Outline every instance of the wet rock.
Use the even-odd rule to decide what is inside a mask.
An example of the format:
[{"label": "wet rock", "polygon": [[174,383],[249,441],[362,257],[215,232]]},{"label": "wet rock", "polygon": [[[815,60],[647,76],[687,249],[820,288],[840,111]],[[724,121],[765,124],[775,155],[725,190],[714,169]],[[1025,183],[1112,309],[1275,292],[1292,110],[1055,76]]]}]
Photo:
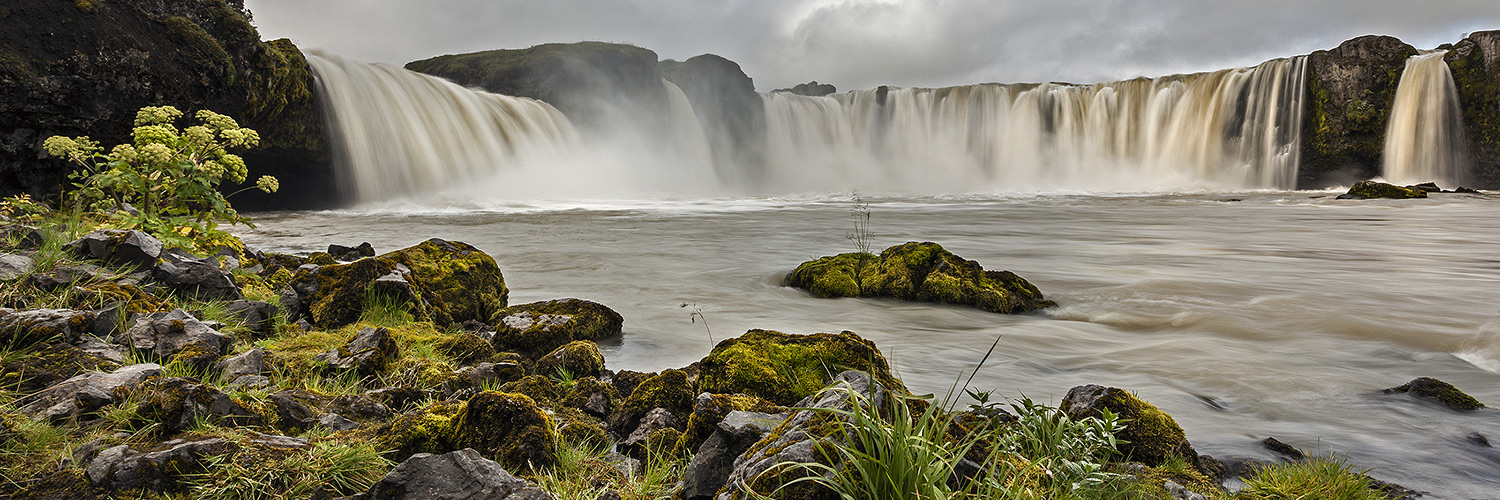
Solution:
[{"label": "wet rock", "polygon": [[477,450],[468,448],[439,455],[418,454],[402,462],[360,497],[372,500],[552,500],[551,496],[531,482],[516,478],[497,463],[482,456]]},{"label": "wet rock", "polygon": [[173,440],[158,445],[166,448],[159,451],[141,451],[126,445],[120,445],[103,450],[89,463],[85,475],[92,485],[113,489],[143,489],[155,491],[173,490],[185,474],[197,472],[202,467],[200,459],[208,456],[226,454],[236,447],[231,443],[222,439],[215,438],[196,441]]},{"label": "wet rock", "polygon": [[1465,194],[1483,194],[1483,192],[1475,189],[1461,186],[1459,186],[1453,190],[1454,193]]},{"label": "wet rock", "polygon": [[80,257],[94,259],[117,265],[130,265],[139,270],[151,269],[163,252],[163,245],[159,240],[143,232],[134,230],[103,229],[95,231],[67,244],[64,248]]},{"label": "wet rock", "polygon": [[1465,436],[1465,440],[1470,443],[1480,447],[1489,448],[1492,446],[1486,436],[1477,432],[1471,432]]},{"label": "wet rock", "polygon": [[1139,461],[1149,466],[1160,465],[1175,457],[1185,459],[1201,470],[1199,456],[1185,437],[1185,433],[1171,416],[1149,403],[1122,389],[1095,385],[1085,385],[1071,388],[1060,405],[1060,409],[1073,418],[1099,417],[1102,410],[1109,410],[1126,423],[1126,429],[1116,435],[1127,442],[1119,447],[1119,451],[1131,460]]},{"label": "wet rock", "polygon": [[1273,452],[1280,454],[1297,461],[1305,460],[1305,455],[1298,449],[1278,440],[1273,437],[1268,437],[1262,440],[1262,445],[1267,449]]},{"label": "wet rock", "polygon": [[26,250],[38,248],[43,244],[44,240],[42,232],[36,227],[18,224],[0,224],[0,243],[9,242],[14,242],[14,245],[8,248],[19,250]]},{"label": "wet rock", "polygon": [[815,97],[820,97],[836,93],[837,91],[835,86],[831,84],[821,84],[816,81],[799,84],[789,88],[773,90],[773,93],[780,92],[788,92],[797,95]]},{"label": "wet rock", "polygon": [[1304,109],[1307,114],[1302,131],[1301,160],[1297,173],[1297,189],[1319,189],[1380,175],[1385,142],[1386,128],[1396,89],[1408,58],[1419,53],[1416,49],[1396,38],[1387,36],[1362,36],[1344,42],[1334,49],[1313,52],[1307,59],[1307,102]]},{"label": "wet rock", "polygon": [[491,391],[484,391],[470,398],[453,423],[453,447],[458,448],[473,448],[486,457],[493,457],[512,467],[527,471],[551,466],[556,460],[555,440],[552,435],[553,422],[536,404],[532,399],[523,395]]},{"label": "wet rock", "polygon": [[242,376],[255,375],[262,375],[268,372],[265,359],[269,352],[265,348],[255,347],[250,350],[235,356],[225,358],[217,364],[217,368],[221,370],[226,380],[236,380]]},{"label": "wet rock", "polygon": [[910,242],[888,248],[878,256],[867,253],[849,253],[818,259],[801,264],[786,277],[785,285],[809,290],[815,297],[885,297],[903,300],[972,306],[990,312],[1013,314],[1054,306],[1054,302],[1045,299],[1039,289],[1020,276],[1008,271],[987,271],[977,262],[964,259],[931,242]]},{"label": "wet rock", "polygon": [[1431,193],[1440,193],[1444,191],[1434,182],[1428,182],[1404,186],[1406,188],[1419,190]]},{"label": "wet rock", "polygon": [[126,390],[140,395],[141,404],[137,414],[149,421],[159,423],[169,435],[192,428],[198,420],[205,420],[220,426],[238,426],[259,425],[263,422],[260,417],[227,395],[212,387],[187,378],[161,378],[146,381]]},{"label": "wet rock", "polygon": [[1427,192],[1421,189],[1398,186],[1386,183],[1366,180],[1355,183],[1348,192],[1337,197],[1337,199],[1364,199],[1387,198],[1397,199],[1428,198]]},{"label": "wet rock", "polygon": [[891,374],[888,362],[873,343],[853,333],[797,335],[765,330],[752,330],[741,336],[721,342],[699,363],[698,390],[718,394],[746,394],[759,397],[779,405],[789,405],[818,391],[828,384],[829,367],[872,372],[884,386],[904,391],[904,386]]},{"label": "wet rock", "polygon": [[1448,383],[1428,377],[1420,377],[1402,385],[1382,391],[1388,394],[1396,393],[1409,394],[1416,397],[1432,401],[1454,410],[1473,410],[1486,407],[1482,403]]},{"label": "wet rock", "polygon": [[493,342],[497,349],[519,352],[528,356],[536,356],[549,353],[573,341],[594,340],[620,334],[623,319],[618,313],[600,304],[584,300],[568,298],[518,305],[499,310],[491,318],[496,330]]},{"label": "wet rock", "polygon": [[186,258],[167,253],[156,266],[152,274],[153,278],[181,296],[197,300],[226,301],[243,300],[243,296],[232,277],[226,272],[212,259],[199,260],[190,256]]},{"label": "wet rock", "polygon": [[73,377],[28,397],[28,403],[19,409],[20,413],[37,418],[45,418],[56,421],[76,417],[112,403],[117,389],[135,386],[160,373],[162,366],[148,363],[122,367],[110,373],[92,372]]},{"label": "wet rock", "polygon": [[327,253],[340,261],[353,261],[365,257],[373,257],[376,255],[372,245],[368,242],[364,242],[359,245],[354,247],[350,247],[334,244],[329,245]]},{"label": "wet rock", "polygon": [[219,358],[227,353],[233,341],[229,336],[220,333],[185,311],[177,309],[166,313],[154,313],[137,318],[134,325],[123,334],[123,344],[138,352],[146,354],[159,362],[180,361],[198,370],[208,370]]},{"label": "wet rock", "polygon": [[[822,458],[816,448],[832,442],[844,442],[848,437],[827,429],[836,427],[825,425],[829,412],[805,409],[794,412],[736,459],[726,479],[723,493],[715,497],[721,500],[736,500],[754,497],[745,490],[752,489],[760,494],[767,494],[790,482],[791,478],[784,478],[779,474],[765,472],[783,462],[814,463]],[[865,403],[882,408],[891,396],[891,391],[862,372],[847,371],[836,376],[826,389],[797,402],[793,406],[803,408],[849,410],[854,408],[850,393],[870,396]],[[790,485],[781,491],[786,498],[815,498],[827,492],[822,488],[806,482]],[[741,427],[742,432],[748,432],[749,427]]]},{"label": "wet rock", "polygon": [[14,280],[28,274],[34,265],[34,261],[29,257],[21,255],[5,253],[0,253],[0,281]]},{"label": "wet rock", "polygon": [[355,370],[360,377],[369,377],[383,373],[392,362],[399,358],[400,354],[396,342],[387,329],[367,327],[359,332],[351,341],[341,348],[317,356],[318,359],[341,371]]},{"label": "wet rock", "polygon": [[787,415],[740,411],[732,411],[717,424],[710,436],[697,447],[693,458],[684,470],[679,488],[680,496],[687,500],[708,500],[724,486],[734,465],[735,460],[787,418]]},{"label": "wet rock", "polygon": [[275,316],[278,312],[277,306],[262,301],[235,300],[226,306],[226,311],[229,316],[240,320],[252,331],[260,335],[268,335],[273,333]]},{"label": "wet rock", "polygon": [[598,348],[597,344],[591,341],[574,341],[560,347],[548,354],[538,359],[536,363],[537,373],[550,376],[561,374],[564,370],[571,377],[595,377],[599,376],[604,367],[604,359]]},{"label": "wet rock", "polygon": [[317,423],[317,419],[325,413],[320,409],[327,404],[327,397],[299,389],[287,389],[270,394],[267,398],[274,407],[277,418],[276,427],[291,432],[298,432],[310,428]]}]

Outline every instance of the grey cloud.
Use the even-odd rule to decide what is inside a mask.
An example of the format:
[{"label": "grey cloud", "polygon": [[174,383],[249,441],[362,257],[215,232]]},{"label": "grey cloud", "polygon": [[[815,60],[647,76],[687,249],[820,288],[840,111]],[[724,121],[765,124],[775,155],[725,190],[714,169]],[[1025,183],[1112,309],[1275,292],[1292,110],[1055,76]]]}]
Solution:
[{"label": "grey cloud", "polygon": [[981,82],[1098,81],[1236,67],[1337,46],[1342,40],[1365,34],[1390,34],[1424,49],[1458,40],[1462,32],[1500,28],[1500,5],[1488,0],[1416,2],[1392,0],[1264,1],[1073,0],[1037,1],[995,0],[729,0],[708,2],[691,0],[429,0],[246,0],[264,37],[289,37],[305,48],[319,48],[364,61],[400,63],[442,54],[585,40],[633,43],[656,51],[661,57],[680,59],[711,52],[738,61],[762,91],[816,79],[848,90],[879,85],[940,86]]}]

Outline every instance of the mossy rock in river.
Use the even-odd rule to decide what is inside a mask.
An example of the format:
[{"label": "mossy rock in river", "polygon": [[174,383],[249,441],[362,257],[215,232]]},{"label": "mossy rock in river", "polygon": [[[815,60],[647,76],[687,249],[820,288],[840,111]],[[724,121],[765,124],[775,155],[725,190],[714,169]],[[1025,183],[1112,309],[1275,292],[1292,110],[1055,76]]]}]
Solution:
[{"label": "mossy rock in river", "polygon": [[1198,467],[1201,459],[1186,438],[1183,430],[1171,416],[1149,403],[1122,389],[1091,384],[1075,387],[1069,391],[1059,407],[1072,418],[1098,417],[1107,409],[1127,424],[1125,430],[1116,435],[1125,442],[1118,450],[1131,460],[1138,461],[1150,466],[1159,466],[1174,458],[1182,458]]},{"label": "mossy rock in river", "polygon": [[604,305],[585,300],[566,298],[519,305],[497,310],[490,319],[496,330],[493,342],[498,350],[515,351],[533,357],[549,353],[570,342],[582,340],[593,340],[620,334],[623,321],[622,316]]},{"label": "mossy rock in river", "polygon": [[791,405],[825,387],[834,376],[846,370],[855,370],[872,373],[881,384],[904,394],[905,386],[891,373],[889,365],[874,343],[848,331],[837,334],[822,333],[809,335],[798,335],[766,330],[752,330],[741,336],[720,342],[699,364],[698,391],[719,394],[745,394],[759,397],[779,405]]},{"label": "mossy rock in river", "polygon": [[1437,379],[1426,377],[1420,377],[1400,386],[1384,390],[1385,393],[1402,393],[1434,401],[1446,407],[1456,410],[1474,410],[1486,407],[1482,403],[1450,384]]},{"label": "mossy rock in river", "polygon": [[1355,183],[1346,194],[1340,195],[1337,199],[1365,199],[1386,198],[1397,199],[1428,198],[1427,191],[1416,187],[1406,187],[1368,180]]},{"label": "mossy rock in river", "polygon": [[447,319],[442,324],[459,323],[470,320],[487,321],[495,311],[506,306],[508,294],[501,271],[492,257],[469,244],[433,238],[412,247],[391,252],[378,257],[410,269],[405,274],[406,279],[434,296],[428,298],[437,315]]},{"label": "mossy rock in river", "polygon": [[1045,299],[1039,289],[1020,276],[1008,271],[987,271],[977,262],[964,259],[931,242],[910,242],[888,248],[878,256],[867,253],[848,253],[818,259],[800,264],[786,279],[785,285],[805,289],[818,297],[889,297],[903,300],[968,305],[987,311],[1001,313],[1018,313],[1055,306],[1054,302]]},{"label": "mossy rock in river", "polygon": [[356,321],[371,298],[402,303],[415,318],[445,326],[469,320],[488,320],[496,310],[505,307],[508,294],[501,272],[492,257],[467,244],[433,238],[412,247],[344,264],[333,263],[331,257],[323,260],[327,265],[301,267],[291,279],[291,287],[297,294],[303,312],[320,328],[336,328]]}]

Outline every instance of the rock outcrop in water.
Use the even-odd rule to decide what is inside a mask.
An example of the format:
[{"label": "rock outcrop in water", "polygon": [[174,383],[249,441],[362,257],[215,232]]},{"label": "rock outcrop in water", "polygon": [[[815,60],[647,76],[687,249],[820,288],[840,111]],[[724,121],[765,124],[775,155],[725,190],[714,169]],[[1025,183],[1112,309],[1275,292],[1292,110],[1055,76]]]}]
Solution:
[{"label": "rock outcrop in water", "polygon": [[1340,195],[1337,199],[1369,199],[1386,198],[1397,199],[1428,198],[1428,191],[1415,187],[1405,187],[1374,181],[1367,180],[1355,183],[1346,194]]},{"label": "rock outcrop in water", "polygon": [[1408,58],[1418,53],[1416,49],[1396,38],[1387,36],[1364,36],[1346,41],[1334,49],[1314,52],[1308,62],[1308,104],[1304,115],[1303,140],[1298,188],[1316,188],[1367,179],[1381,175],[1382,157],[1387,124],[1398,83]]},{"label": "rock outcrop in water", "polygon": [[172,105],[189,113],[203,108],[229,115],[261,133],[262,147],[244,155],[251,172],[289,180],[273,200],[252,189],[234,201],[242,209],[328,206],[335,201],[332,177],[321,124],[312,93],[313,79],[300,51],[289,40],[261,41],[241,0],[205,0],[173,1],[117,0],[107,1],[9,0],[0,6],[0,196],[25,192],[37,197],[56,196],[70,168],[62,159],[40,158],[39,145],[50,135],[86,135],[105,144],[127,143],[137,109],[150,105]]},{"label": "rock outcrop in water", "polygon": [[1452,46],[1445,58],[1450,68],[1459,96],[1465,133],[1469,146],[1469,157],[1473,166],[1471,174],[1473,183],[1484,188],[1500,187],[1500,31],[1483,31],[1473,33]]},{"label": "rock outcrop in water", "polygon": [[964,259],[947,251],[940,244],[911,242],[886,249],[879,255],[864,253],[849,253],[826,257],[803,263],[787,276],[784,285],[806,289],[818,297],[888,297],[902,300],[967,305],[991,312],[1012,314],[1056,306],[1054,302],[1045,299],[1040,290],[1023,278],[1008,271],[987,271],[977,262]]}]

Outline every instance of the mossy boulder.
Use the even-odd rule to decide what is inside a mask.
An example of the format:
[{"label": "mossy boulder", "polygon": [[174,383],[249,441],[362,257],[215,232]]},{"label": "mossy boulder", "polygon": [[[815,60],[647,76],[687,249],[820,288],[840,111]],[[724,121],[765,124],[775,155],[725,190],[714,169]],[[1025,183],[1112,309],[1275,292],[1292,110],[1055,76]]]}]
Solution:
[{"label": "mossy boulder", "polygon": [[71,344],[80,342],[83,334],[89,332],[95,318],[91,312],[66,309],[18,309],[0,308],[0,344],[14,348],[22,348],[44,342],[59,341]]},{"label": "mossy boulder", "polygon": [[190,429],[200,420],[205,420],[215,425],[224,426],[260,425],[264,420],[241,403],[213,387],[188,378],[158,378],[146,381],[137,386],[117,389],[116,400],[125,401],[130,393],[136,393],[140,401],[138,416],[145,421],[160,424],[162,432],[168,435]]},{"label": "mossy boulder", "polygon": [[1486,407],[1481,402],[1452,385],[1437,379],[1426,377],[1419,377],[1403,385],[1383,390],[1388,394],[1395,393],[1406,394],[1436,402],[1448,408],[1463,411],[1480,409]]},{"label": "mossy boulder", "polygon": [[473,448],[486,457],[503,464],[510,470],[531,471],[548,467],[556,463],[555,426],[552,419],[530,398],[525,395],[486,390],[470,398],[454,421],[453,434],[454,449]]},{"label": "mossy boulder", "polygon": [[566,388],[561,403],[565,407],[576,408],[595,417],[606,418],[615,410],[620,401],[618,393],[613,385],[593,377],[577,378],[572,387]]},{"label": "mossy boulder", "polygon": [[641,382],[623,402],[618,410],[609,417],[610,431],[621,436],[629,434],[646,414],[656,408],[665,408],[679,421],[684,421],[692,410],[695,394],[685,371],[668,369]]},{"label": "mossy boulder", "polygon": [[461,333],[440,340],[436,346],[436,350],[461,366],[465,366],[489,359],[497,353],[491,343],[480,336],[470,333]]},{"label": "mossy boulder", "polygon": [[465,401],[436,401],[421,408],[410,410],[398,416],[386,425],[369,427],[351,432],[354,438],[373,441],[380,449],[389,450],[393,461],[402,461],[418,453],[439,454],[454,451],[452,440],[455,421],[466,408]]},{"label": "mossy boulder", "polygon": [[557,429],[558,436],[562,442],[596,447],[608,445],[610,441],[605,430],[603,422],[598,418],[573,407],[556,407],[549,410]]},{"label": "mossy boulder", "polygon": [[1338,199],[1367,199],[1386,198],[1397,199],[1428,198],[1427,191],[1416,187],[1406,187],[1369,180],[1365,180],[1353,184],[1347,193],[1338,197]]},{"label": "mossy boulder", "polygon": [[548,354],[538,359],[536,363],[537,373],[547,375],[557,375],[564,371],[571,377],[598,377],[604,368],[604,359],[598,348],[597,344],[591,341],[574,341],[560,347]]},{"label": "mossy boulder", "polygon": [[685,452],[695,451],[712,435],[721,421],[730,413],[736,411],[744,411],[764,413],[778,413],[786,408],[759,397],[745,394],[718,394],[702,393],[696,397],[692,413],[688,417],[681,439],[676,448]]},{"label": "mossy boulder", "polygon": [[910,242],[885,249],[879,256],[866,253],[850,253],[821,258],[801,264],[786,278],[785,285],[805,289],[818,297],[885,297],[903,300],[968,305],[987,311],[1001,313],[1017,313],[1055,306],[1054,302],[1045,299],[1039,289],[1023,278],[1008,271],[987,271],[977,262],[964,259],[947,251],[937,243]]},{"label": "mossy boulder", "polygon": [[436,322],[446,325],[472,320],[483,321],[490,319],[495,311],[506,306],[508,293],[501,271],[492,257],[469,244],[433,238],[411,247],[381,255],[378,259],[404,266],[406,279],[433,297],[428,298]]},{"label": "mossy boulder", "polygon": [[471,320],[488,320],[496,310],[505,306],[508,293],[501,272],[492,257],[467,244],[433,238],[412,247],[344,264],[336,263],[328,256],[325,265],[301,266],[289,282],[298,299],[299,312],[319,327],[336,328],[358,320],[365,307],[378,301],[402,305],[417,319],[431,321],[443,327]]},{"label": "mossy boulder", "polygon": [[758,397],[779,405],[790,405],[821,390],[838,373],[848,370],[858,370],[872,373],[886,387],[905,392],[905,386],[891,373],[888,361],[873,343],[852,332],[799,335],[766,330],[752,330],[741,336],[720,342],[698,365],[697,391],[719,394],[744,394]]},{"label": "mossy boulder", "polygon": [[594,340],[620,334],[623,321],[622,316],[602,304],[574,298],[566,298],[519,305],[497,310],[490,319],[496,330],[493,342],[497,349],[517,352],[529,356],[537,356],[549,353],[570,342],[582,340]]},{"label": "mossy boulder", "polygon": [[1197,467],[1200,461],[1199,456],[1188,441],[1183,430],[1166,412],[1122,389],[1095,385],[1085,385],[1071,388],[1060,405],[1060,409],[1073,418],[1100,417],[1103,410],[1109,410],[1126,423],[1126,428],[1116,436],[1125,441],[1118,449],[1130,460],[1138,461],[1150,466],[1159,466],[1175,458],[1183,459]]},{"label": "mossy boulder", "polygon": [[[393,273],[395,266],[391,262],[375,259],[363,259],[352,263],[303,267],[297,270],[290,281],[290,287],[296,294],[301,317],[322,328],[333,328],[352,323],[360,317],[368,297],[372,295],[371,282]],[[418,302],[415,307],[414,316],[423,313]],[[398,298],[404,301],[413,298],[409,296]]]},{"label": "mossy boulder", "polygon": [[505,384],[500,387],[500,391],[505,392],[525,395],[538,404],[546,406],[556,405],[565,395],[564,388],[550,377],[539,375],[530,375]]},{"label": "mossy boulder", "polygon": [[317,359],[324,362],[334,369],[341,371],[354,371],[360,377],[373,377],[385,373],[400,357],[400,348],[393,336],[386,328],[367,328],[360,331],[347,343],[339,348],[319,355]]},{"label": "mossy boulder", "polygon": [[14,351],[25,354],[0,363],[0,388],[24,395],[39,391],[77,375],[88,372],[101,371],[108,371],[118,367],[116,363],[81,350],[74,346],[59,342],[39,344],[23,350]]}]

